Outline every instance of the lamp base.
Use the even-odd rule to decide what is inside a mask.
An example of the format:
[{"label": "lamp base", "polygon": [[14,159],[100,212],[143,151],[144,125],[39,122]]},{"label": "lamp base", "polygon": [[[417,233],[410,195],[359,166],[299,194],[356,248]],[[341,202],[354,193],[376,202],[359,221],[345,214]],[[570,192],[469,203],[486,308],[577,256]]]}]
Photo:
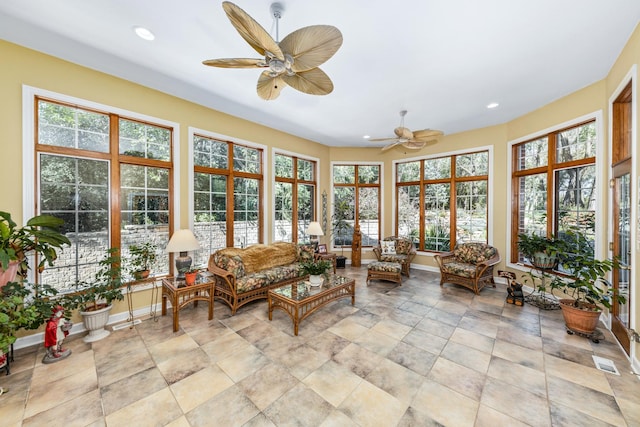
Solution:
[{"label": "lamp base", "polygon": [[178,257],[175,258],[176,269],[179,274],[175,277],[180,280],[185,280],[185,275],[184,273],[190,269],[192,264],[192,257],[188,256],[188,252],[180,252]]}]

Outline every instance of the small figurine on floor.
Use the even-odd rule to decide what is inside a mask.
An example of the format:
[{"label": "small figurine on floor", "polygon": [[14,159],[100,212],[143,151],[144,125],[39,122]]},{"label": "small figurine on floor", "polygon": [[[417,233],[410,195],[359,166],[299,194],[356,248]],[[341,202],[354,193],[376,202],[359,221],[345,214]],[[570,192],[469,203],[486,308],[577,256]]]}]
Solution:
[{"label": "small figurine on floor", "polygon": [[52,315],[47,321],[45,332],[45,343],[46,352],[41,363],[54,363],[67,357],[71,354],[71,350],[62,348],[62,345],[64,340],[69,333],[72,323],[63,318],[64,308],[58,305],[54,310]]},{"label": "small figurine on floor", "polygon": [[513,272],[499,270],[498,272],[499,276],[507,278],[508,282],[506,302],[510,304],[514,304],[518,306],[524,306],[524,296],[522,288],[522,284],[516,282],[516,276]]}]

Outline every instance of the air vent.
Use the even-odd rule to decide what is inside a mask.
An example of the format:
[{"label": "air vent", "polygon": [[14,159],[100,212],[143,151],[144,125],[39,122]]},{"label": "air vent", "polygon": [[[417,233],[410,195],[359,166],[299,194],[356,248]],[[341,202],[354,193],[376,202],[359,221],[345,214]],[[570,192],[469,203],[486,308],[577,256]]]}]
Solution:
[{"label": "air vent", "polygon": [[597,369],[607,373],[611,373],[616,375],[620,375],[616,367],[614,362],[612,360],[592,355],[595,365]]}]

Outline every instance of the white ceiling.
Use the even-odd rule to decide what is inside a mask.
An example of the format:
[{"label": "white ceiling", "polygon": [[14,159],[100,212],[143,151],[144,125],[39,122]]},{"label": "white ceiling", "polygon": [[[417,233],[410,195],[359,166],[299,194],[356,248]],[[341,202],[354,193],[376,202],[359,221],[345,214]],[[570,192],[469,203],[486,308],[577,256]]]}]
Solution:
[{"label": "white ceiling", "polygon": [[[506,122],[604,78],[640,19],[640,0],[393,0],[280,0],[285,9],[280,24],[280,39],[300,27],[318,24],[334,25],[342,31],[344,42],[340,50],[321,67],[332,79],[336,89],[328,96],[311,96],[286,87],[276,101],[262,101],[255,92],[260,69],[217,69],[201,65],[204,59],[259,56],[240,36],[228,20],[218,0],[24,0],[0,2],[0,38],[141,84],[258,123],[330,146],[385,146],[363,139],[364,133],[376,137],[390,137],[400,122],[399,110],[408,109],[404,124],[412,130],[433,128],[449,134]],[[270,11],[271,0],[233,0],[275,37],[275,29]],[[157,38],[151,43],[134,36],[132,28],[138,25],[151,29]],[[492,111],[485,107],[492,101],[501,105]]]}]

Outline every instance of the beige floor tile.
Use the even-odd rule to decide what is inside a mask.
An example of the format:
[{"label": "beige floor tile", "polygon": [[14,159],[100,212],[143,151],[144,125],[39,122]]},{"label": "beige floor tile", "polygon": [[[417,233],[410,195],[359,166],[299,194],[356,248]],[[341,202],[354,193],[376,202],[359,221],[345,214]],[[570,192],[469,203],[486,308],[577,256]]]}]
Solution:
[{"label": "beige floor tile", "polygon": [[164,361],[177,356],[181,354],[186,356],[190,351],[198,348],[198,345],[189,335],[183,334],[154,345],[148,349],[156,363],[161,363]]},{"label": "beige floor tile", "polygon": [[189,351],[179,354],[174,357],[167,359],[162,362],[157,364],[158,369],[162,374],[169,385],[179,381],[186,377],[207,367],[212,363],[208,355],[200,348],[196,348]]},{"label": "beige floor tile", "polygon": [[379,426],[383,427],[397,424],[407,409],[408,405],[402,402],[390,394],[366,381],[362,381],[356,388],[350,396],[340,405],[339,409],[352,419],[356,424],[364,426]]},{"label": "beige floor tile", "polygon": [[331,332],[348,340],[354,341],[370,329],[366,327],[349,318],[346,318],[335,325],[329,328],[328,331]]},{"label": "beige floor tile", "polygon": [[390,336],[376,331],[372,329],[370,329],[352,341],[363,347],[384,357],[397,346],[400,341]]},{"label": "beige floor tile", "polygon": [[234,385],[234,383],[218,366],[210,366],[195,373],[171,385],[171,390],[182,411],[186,413],[220,393]]},{"label": "beige floor tile", "polygon": [[409,332],[411,331],[411,327],[392,320],[385,319],[380,321],[370,329],[374,331],[386,335],[399,341]]},{"label": "beige floor tile", "polygon": [[253,346],[249,346],[244,351],[238,352],[224,359],[217,362],[218,366],[235,382],[240,381],[247,376],[250,375],[268,365],[270,361],[263,353]]},{"label": "beige floor tile", "polygon": [[359,425],[357,424],[344,413],[334,408],[330,413],[325,419],[319,427],[359,427]]},{"label": "beige floor tile", "polygon": [[480,334],[461,328],[456,328],[455,330],[449,339],[452,342],[458,343],[489,354],[492,352],[495,340],[484,335]]},{"label": "beige floor tile", "polygon": [[443,357],[439,357],[434,364],[427,377],[429,380],[434,381],[468,397],[476,401],[480,400],[486,378],[485,375],[467,367],[455,363]]},{"label": "beige floor tile", "polygon": [[433,335],[426,331],[417,329],[414,329],[406,335],[402,341],[406,343],[430,352],[436,355],[439,355],[446,345],[448,341],[446,339]]},{"label": "beige floor tile", "polygon": [[526,390],[546,399],[546,378],[545,373],[499,357],[493,356],[491,361],[487,375],[519,388]]},{"label": "beige floor tile", "polygon": [[[557,403],[558,402],[550,402],[551,411],[552,425],[560,427],[589,426],[587,427],[613,427],[614,425],[599,419],[593,417],[585,413],[579,411],[572,407]],[[615,427],[620,427],[625,426],[625,424],[616,424]]]},{"label": "beige floor tile", "polygon": [[538,352],[534,352],[522,346],[499,340],[494,344],[493,355],[540,371],[544,371],[544,358],[542,353]]},{"label": "beige floor tile", "polygon": [[640,426],[640,403],[637,399],[637,394],[631,394],[627,397],[623,398],[616,398],[618,404],[622,411],[628,426]]},{"label": "beige floor tile", "polygon": [[249,421],[260,413],[259,409],[253,404],[249,398],[245,396],[237,385],[235,385],[226,389],[212,398],[201,404],[186,414],[186,417],[191,427],[205,427],[214,425],[229,426],[242,425]]},{"label": "beige floor tile", "polygon": [[64,426],[86,426],[100,420],[103,416],[102,409],[100,403],[100,394],[97,389],[87,393],[81,394],[73,399],[61,402],[47,410],[38,413],[31,417],[28,417],[23,421],[22,426],[32,426],[36,427],[41,426],[46,426],[61,425],[61,421],[64,420]]},{"label": "beige floor tile", "polygon": [[300,383],[284,394],[263,412],[276,426],[284,425],[301,426],[315,426],[320,424],[330,415],[334,408],[331,404],[326,401],[319,395],[303,383]]},{"label": "beige floor tile", "polygon": [[408,406],[422,384],[424,377],[401,365],[384,358],[381,364],[372,371],[365,379],[374,385],[390,394]]},{"label": "beige floor tile", "polygon": [[290,374],[288,369],[277,363],[273,362],[243,379],[238,385],[249,399],[261,410],[265,410],[270,405],[284,394],[299,384],[299,379]]},{"label": "beige floor tile", "polygon": [[106,416],[107,425],[120,426],[124,426],[163,425],[173,421],[181,416],[182,412],[172,393],[167,387],[133,403],[113,413]]},{"label": "beige floor tile", "polygon": [[485,405],[481,404],[478,411],[476,422],[474,427],[499,427],[503,426],[514,427],[527,427],[529,424],[521,422],[505,414]]},{"label": "beige floor tile", "polygon": [[303,383],[318,394],[325,400],[330,403],[337,408],[353,391],[353,390],[364,380],[343,366],[333,361],[327,361],[326,363],[303,379]]},{"label": "beige floor tile", "polygon": [[484,388],[481,400],[482,404],[515,418],[520,421],[535,427],[542,427],[551,426],[550,411],[548,402],[546,398],[514,386],[489,376]]},{"label": "beige floor tile", "polygon": [[101,388],[100,391],[103,403],[103,408],[106,416],[150,394],[158,391],[167,387],[167,382],[157,367],[153,367],[137,373]]},{"label": "beige floor tile", "polygon": [[426,414],[441,425],[461,427],[470,426],[474,425],[479,405],[478,402],[463,395],[437,382],[426,379],[413,401],[411,406],[421,412]]},{"label": "beige floor tile", "polygon": [[251,347],[251,344],[235,333],[229,335],[225,335],[213,341],[211,341],[201,346],[201,347],[210,357],[211,361],[216,362],[225,359],[234,354],[245,350]]},{"label": "beige floor tile", "polygon": [[545,354],[545,369],[548,376],[554,376],[598,391],[606,394],[613,395],[613,391],[610,386],[607,378],[607,374],[593,367],[588,367],[569,361]]},{"label": "beige floor tile", "polygon": [[451,341],[449,341],[441,353],[441,357],[444,357],[454,362],[472,369],[482,374],[486,374],[491,358],[491,354]]},{"label": "beige floor tile", "polygon": [[449,339],[457,327],[436,320],[425,317],[417,324],[416,324],[415,328],[424,331],[428,332],[433,335],[437,336],[444,339]]}]

